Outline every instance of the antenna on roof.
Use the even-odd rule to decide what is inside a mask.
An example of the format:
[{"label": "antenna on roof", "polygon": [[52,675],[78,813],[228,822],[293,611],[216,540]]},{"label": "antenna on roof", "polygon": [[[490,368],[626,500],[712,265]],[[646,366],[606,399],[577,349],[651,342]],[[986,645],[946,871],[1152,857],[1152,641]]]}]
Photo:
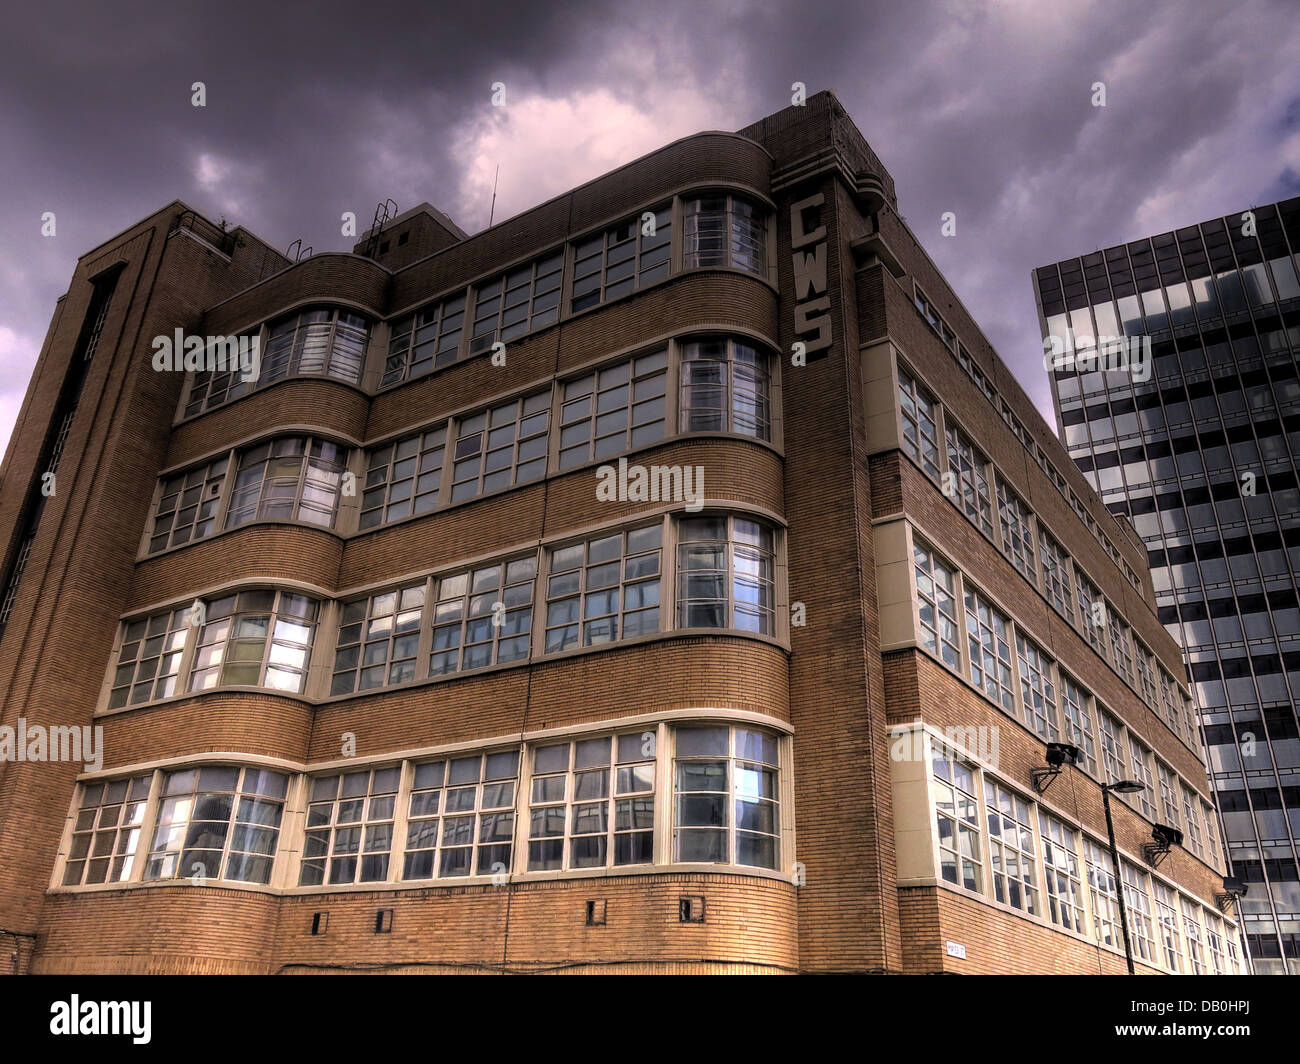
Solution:
[{"label": "antenna on roof", "polygon": [[497,164],[496,171],[494,178],[494,183],[493,192],[490,210],[489,223],[489,228],[491,227],[494,214],[495,202],[497,194],[497,183],[499,176],[499,164]]}]

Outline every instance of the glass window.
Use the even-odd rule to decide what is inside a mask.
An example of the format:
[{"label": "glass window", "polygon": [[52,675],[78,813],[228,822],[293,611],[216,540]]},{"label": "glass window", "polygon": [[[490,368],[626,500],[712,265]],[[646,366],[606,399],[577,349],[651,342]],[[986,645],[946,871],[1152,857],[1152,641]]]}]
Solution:
[{"label": "glass window", "polygon": [[931,762],[940,873],[944,880],[982,893],[984,886],[978,807],[975,791],[977,785],[974,768],[937,747],[932,753]]},{"label": "glass window", "polygon": [[252,521],[295,520],[331,527],[337,510],[341,477],[346,464],[346,451],[335,443],[303,437],[283,437],[250,448],[240,454],[237,473],[226,521],[227,529]]},{"label": "glass window", "polygon": [[266,884],[270,881],[289,776],[255,767],[207,766],[168,772],[164,778],[157,825],[145,873],[145,880],[199,877]]},{"label": "glass window", "polygon": [[899,385],[903,432],[903,450],[912,458],[933,478],[939,479],[939,452],[934,398],[905,371],[899,366]]},{"label": "glass window", "polygon": [[[207,356],[213,368],[195,371],[191,380],[183,416],[188,418],[243,396],[256,387],[257,382],[245,379],[245,370],[239,363],[238,358],[232,359],[227,349],[219,348],[214,344],[208,347]],[[251,373],[251,356],[253,345],[260,342],[255,332],[236,339],[239,349],[244,352]]]},{"label": "glass window", "polygon": [[128,622],[124,628],[108,704],[109,708],[140,704],[154,699],[171,697],[176,691],[182,658],[190,626],[188,607],[153,615],[148,618]]},{"label": "glass window", "polygon": [[271,324],[265,350],[262,355],[259,386],[287,376],[312,375],[330,376],[354,384],[360,381],[369,329],[367,319],[348,311],[317,308],[291,315]]},{"label": "glass window", "polygon": [[661,440],[665,432],[665,411],[667,352],[661,351],[607,367],[563,384],[559,460],[559,469],[568,469],[594,459],[606,458]]},{"label": "glass window", "polygon": [[530,651],[532,609],[537,564],[535,555],[507,561],[439,578],[432,619],[432,652],[430,660],[430,675],[435,676],[527,659]]},{"label": "glass window", "polygon": [[674,768],[674,860],[681,862],[726,863],[776,869],[779,865],[778,737],[765,731],[740,726],[710,725],[675,727],[676,753]]},{"label": "glass window", "polygon": [[163,482],[150,537],[149,554],[205,537],[213,532],[228,463],[228,457],[224,456],[206,465],[166,478]]},{"label": "glass window", "polygon": [[401,772],[400,765],[313,778],[309,781],[310,791],[299,881],[299,885],[341,884],[388,881],[392,847],[394,811]]},{"label": "glass window", "polygon": [[512,270],[492,280],[475,286],[474,325],[469,348],[471,354],[490,349],[497,340],[509,341],[527,333],[554,323],[558,318],[564,254],[561,250]]},{"label": "glass window", "polygon": [[578,646],[592,646],[659,631],[662,526],[657,524],[624,532],[620,531],[551,551],[547,592],[545,653],[552,653]]},{"label": "glass window", "polygon": [[1099,729],[1103,766],[1107,783],[1112,783],[1124,778],[1123,727],[1115,717],[1102,708],[1098,713]]},{"label": "glass window", "polygon": [[1199,799],[1195,791],[1184,783],[1182,787],[1183,803],[1183,817],[1188,847],[1194,854],[1201,855],[1202,845],[1199,803]]},{"label": "glass window", "polygon": [[619,866],[651,863],[653,859],[655,765],[657,733],[653,730],[533,747],[528,862],[529,871]]},{"label": "glass window", "polygon": [[418,376],[457,361],[463,328],[466,296],[463,291],[392,322],[388,352],[380,387]]},{"label": "glass window", "polygon": [[996,479],[996,489],[1003,551],[1019,571],[1032,583],[1036,583],[1035,552],[1033,533],[1033,517],[1028,507],[999,475]]},{"label": "glass window", "polygon": [[368,690],[415,679],[418,649],[426,586],[422,583],[386,591],[366,599],[355,600],[342,605],[330,693],[336,695]]},{"label": "glass window", "polygon": [[500,489],[538,479],[545,475],[551,395],[549,389],[496,406],[490,410],[457,420],[451,477],[450,501],[455,502]]},{"label": "glass window", "polygon": [[1093,840],[1085,838],[1085,860],[1087,871],[1094,935],[1098,942],[1116,948],[1120,948],[1120,935],[1117,887],[1110,853]]},{"label": "glass window", "polygon": [[622,295],[668,276],[671,244],[671,205],[666,205],[653,212],[653,222],[641,216],[574,243],[574,268],[571,298],[571,312],[577,312]]},{"label": "glass window", "polygon": [[1207,973],[1202,941],[1202,929],[1199,906],[1180,896],[1184,928],[1187,944],[1187,955],[1190,974],[1203,975]]},{"label": "glass window", "polygon": [[1082,752],[1085,770],[1094,778],[1098,778],[1098,766],[1091,711],[1092,696],[1062,672],[1060,678],[1061,701],[1067,741],[1079,748]]},{"label": "glass window", "polygon": [[1017,632],[1016,642],[1022,701],[1025,713],[1025,721],[1036,733],[1049,742],[1056,742],[1059,738],[1055,685],[1051,678],[1051,671],[1054,663],[1036,645]]},{"label": "glass window", "polygon": [[1180,823],[1180,819],[1178,807],[1178,781],[1176,776],[1170,768],[1161,762],[1157,762],[1157,773],[1159,788],[1161,822],[1165,825],[1177,828]]},{"label": "glass window", "polygon": [[130,778],[83,784],[80,804],[74,823],[70,851],[65,865],[62,884],[68,886],[128,881],[131,877],[151,783],[152,773]]},{"label": "glass window", "polygon": [[1085,929],[1082,886],[1077,836],[1072,828],[1040,810],[1038,811],[1043,848],[1049,917],[1053,923],[1076,933],[1083,934]]},{"label": "glass window", "polygon": [[1100,655],[1105,656],[1106,650],[1104,625],[1098,622],[1098,613],[1105,617],[1105,604],[1098,589],[1076,568],[1076,595],[1077,611],[1081,630],[1094,650]]},{"label": "glass window", "polygon": [[1042,569],[1044,588],[1054,608],[1068,621],[1072,620],[1072,609],[1073,591],[1069,558],[1057,540],[1040,525],[1038,534],[1039,542],[1039,556]]},{"label": "glass window", "polygon": [[718,338],[692,341],[682,344],[680,423],[681,432],[733,432],[765,440],[770,439],[770,407],[767,356],[751,344],[741,341]]},{"label": "glass window", "polygon": [[1033,915],[1041,915],[1037,884],[1035,835],[1030,817],[1029,804],[1018,795],[985,777],[986,812],[990,849],[990,872],[994,896],[998,901]]},{"label": "glass window", "polygon": [[446,878],[507,872],[511,865],[514,828],[514,811],[519,753],[518,749],[484,755],[477,754],[415,766],[409,811],[404,879]]},{"label": "glass window", "polygon": [[1176,974],[1182,971],[1182,949],[1175,895],[1167,886],[1157,881],[1153,881],[1154,906],[1159,938],[1160,955],[1165,967]]},{"label": "glass window", "polygon": [[958,428],[950,427],[946,433],[948,452],[948,474],[956,478],[956,489],[953,499],[979,528],[989,535],[993,535],[992,510],[988,480],[989,462],[984,456]]},{"label": "glass window", "polygon": [[775,633],[774,590],[774,537],[771,530],[758,522],[738,517],[711,516],[681,520],[678,527],[677,626],[681,628],[706,627],[727,627],[770,635]]},{"label": "glass window", "polygon": [[1157,957],[1151,900],[1147,890],[1147,875],[1127,861],[1120,859],[1128,921],[1130,925],[1130,938],[1133,951],[1137,959],[1149,964],[1156,964]]},{"label": "glass window", "polygon": [[258,686],[300,694],[304,688],[319,605],[317,601],[302,595],[265,589],[238,592],[207,602],[205,623],[200,627],[188,690],[199,691],[227,685]]},{"label": "glass window", "polygon": [[1148,819],[1154,819],[1155,815],[1154,781],[1152,768],[1153,758],[1151,751],[1130,732],[1129,738],[1130,761],[1132,768],[1132,779],[1145,784],[1145,789],[1127,797],[1131,799]]},{"label": "glass window", "polygon": [[1129,627],[1119,616],[1114,609],[1108,607],[1106,611],[1109,623],[1111,659],[1117,671],[1131,683],[1134,682],[1133,661]]},{"label": "glass window", "polygon": [[955,599],[955,570],[938,556],[922,541],[916,538],[913,551],[914,579],[918,595],[921,642],[924,647],[937,655],[952,669],[960,670],[960,640]]},{"label": "glass window", "polygon": [[366,529],[415,514],[426,513],[437,506],[440,496],[440,486],[445,448],[445,427],[441,426],[370,451],[367,456],[367,467],[361,501],[359,528]]},{"label": "glass window", "polygon": [[766,230],[766,211],[745,198],[721,193],[713,193],[684,200],[683,209],[683,266],[688,269],[721,266],[735,267],[762,276],[767,275]]},{"label": "glass window", "polygon": [[1010,644],[1010,625],[1006,617],[983,596],[971,588],[965,591],[965,611],[970,673],[971,681],[1011,715],[1015,713]]}]

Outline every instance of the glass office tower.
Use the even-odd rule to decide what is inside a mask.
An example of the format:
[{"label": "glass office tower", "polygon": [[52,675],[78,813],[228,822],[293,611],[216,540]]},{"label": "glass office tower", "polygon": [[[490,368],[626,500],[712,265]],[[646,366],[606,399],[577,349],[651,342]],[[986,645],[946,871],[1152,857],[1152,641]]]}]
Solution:
[{"label": "glass office tower", "polygon": [[1241,902],[1247,942],[1256,973],[1300,974],[1300,739],[1296,728],[1300,693],[1300,494],[1296,482],[1300,459],[1300,288],[1296,254],[1300,249],[1300,197],[1041,267],[1033,275],[1046,352],[1056,345],[1050,375],[1061,440],[1114,514],[1127,515],[1147,546],[1161,620],[1183,647],[1199,704],[1211,775],[1229,849],[1230,873],[1247,881],[1250,893]]}]

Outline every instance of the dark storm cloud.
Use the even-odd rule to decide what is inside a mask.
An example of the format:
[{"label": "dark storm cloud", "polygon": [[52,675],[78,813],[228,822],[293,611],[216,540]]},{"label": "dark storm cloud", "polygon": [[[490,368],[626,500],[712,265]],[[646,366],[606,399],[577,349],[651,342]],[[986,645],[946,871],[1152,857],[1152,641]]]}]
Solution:
[{"label": "dark storm cloud", "polygon": [[[175,197],[249,228],[283,248],[299,236],[319,250],[350,246],[338,231],[340,213],[353,210],[364,227],[377,201],[392,195],[402,209],[427,198],[472,230],[484,224],[492,166],[503,168],[497,220],[694,128],[736,128],[789,103],[791,81],[834,89],[896,178],[902,212],[1033,398],[1048,408],[1029,281],[1032,266],[1295,193],[1300,165],[1300,36],[1290,3],[1061,4],[1030,0],[983,4],[674,2],[665,4],[251,5],[164,6],[129,19],[105,5],[32,5],[8,15],[6,63],[0,65],[0,233],[0,435],[8,432],[53,306],[79,254]],[[486,105],[493,81],[507,83],[513,125]],[[40,214],[57,213],[58,237],[40,237]],[[207,84],[208,107],[189,106],[193,81]],[[1090,106],[1091,84],[1107,84],[1107,108]],[[939,235],[944,211],[957,213],[957,236]]]}]

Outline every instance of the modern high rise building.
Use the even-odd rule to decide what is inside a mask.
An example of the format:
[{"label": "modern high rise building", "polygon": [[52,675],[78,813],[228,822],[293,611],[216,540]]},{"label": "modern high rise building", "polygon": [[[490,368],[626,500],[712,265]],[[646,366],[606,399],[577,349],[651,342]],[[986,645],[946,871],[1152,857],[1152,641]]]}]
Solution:
[{"label": "modern high rise building", "polygon": [[83,256],[57,309],[2,471],[4,627],[0,640],[0,741],[24,752],[0,762],[0,936],[16,970],[38,972],[558,971],[579,972],[1124,972],[1126,941],[1138,972],[1235,972],[1237,931],[1180,653],[1156,617],[1142,542],[1108,513],[899,216],[892,179],[832,95],[822,93],[738,132],[689,136],[472,237],[427,204],[378,221],[355,248],[291,261],[242,228],[226,232],[175,202]]},{"label": "modern high rise building", "polygon": [[[1300,495],[1296,485],[1300,449],[1300,290],[1295,253],[1300,249],[1300,199],[1293,199],[1119,245],[1035,270],[1034,279],[1043,335],[1057,342],[1052,387],[1062,442],[1111,512],[1130,521],[1145,544],[1160,619],[1184,648],[1199,710],[1232,872],[1250,887],[1241,908],[1255,972],[1300,974],[1300,880],[1296,846],[1300,833],[1300,739],[1296,728],[1300,692],[1300,611],[1296,594],[1300,560]],[[1150,359],[1109,358],[1093,365],[1070,355],[1096,355],[1098,337],[1149,338]]]}]

